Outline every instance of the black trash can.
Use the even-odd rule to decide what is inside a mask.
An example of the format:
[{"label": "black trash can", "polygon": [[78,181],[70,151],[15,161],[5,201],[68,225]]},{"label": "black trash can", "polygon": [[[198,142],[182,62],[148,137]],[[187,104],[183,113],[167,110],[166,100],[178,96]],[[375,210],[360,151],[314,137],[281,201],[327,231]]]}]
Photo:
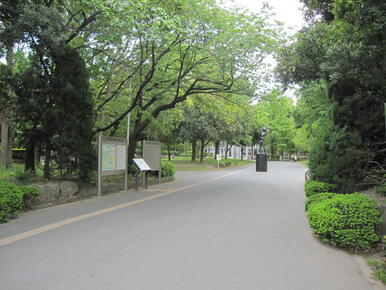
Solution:
[{"label": "black trash can", "polygon": [[265,153],[257,153],[256,158],[256,172],[267,172],[267,154]]}]

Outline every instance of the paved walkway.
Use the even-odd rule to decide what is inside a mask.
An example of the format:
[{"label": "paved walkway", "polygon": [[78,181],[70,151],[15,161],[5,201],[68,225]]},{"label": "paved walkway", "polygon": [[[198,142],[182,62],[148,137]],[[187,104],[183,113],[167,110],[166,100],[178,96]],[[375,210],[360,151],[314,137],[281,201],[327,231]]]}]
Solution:
[{"label": "paved walkway", "polygon": [[255,173],[253,165],[229,170],[178,173],[176,182],[154,186],[145,191],[135,192],[122,192],[69,204],[24,213],[17,219],[0,226],[0,289],[4,290],[109,289],[179,289],[194,289],[222,290],[229,289],[296,290],[368,290],[374,289],[363,276],[359,267],[351,255],[322,244],[314,238],[308,226],[304,210],[304,195],[303,191],[304,169],[301,164],[285,162],[271,162],[268,173]]}]

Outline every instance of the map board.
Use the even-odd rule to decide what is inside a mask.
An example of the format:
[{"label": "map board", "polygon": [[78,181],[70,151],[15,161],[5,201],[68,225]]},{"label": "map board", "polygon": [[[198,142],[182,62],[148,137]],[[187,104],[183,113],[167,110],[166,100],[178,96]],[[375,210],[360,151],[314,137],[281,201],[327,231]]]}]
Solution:
[{"label": "map board", "polygon": [[125,174],[125,188],[127,191],[128,157],[128,144],[126,139],[122,138],[116,138],[99,136],[98,139],[98,195],[101,195],[102,183],[102,177],[105,176],[121,174]]}]

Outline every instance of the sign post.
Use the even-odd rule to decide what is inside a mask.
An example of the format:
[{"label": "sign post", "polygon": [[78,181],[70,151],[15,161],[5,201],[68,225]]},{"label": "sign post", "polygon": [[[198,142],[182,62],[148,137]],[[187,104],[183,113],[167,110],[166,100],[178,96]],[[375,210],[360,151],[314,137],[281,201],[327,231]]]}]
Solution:
[{"label": "sign post", "polygon": [[149,166],[144,159],[139,159],[133,159],[133,162],[136,167],[137,168],[139,173],[137,173],[135,177],[135,184],[136,192],[138,189],[138,174],[141,173],[145,174],[144,175],[143,187],[146,188],[148,187],[147,176],[147,172],[152,170]]},{"label": "sign post", "polygon": [[217,166],[217,168],[221,167],[219,166],[221,159],[221,155],[220,154],[216,154]]},{"label": "sign post", "polygon": [[126,191],[128,188],[128,148],[127,139],[123,138],[117,138],[98,136],[98,196],[102,196],[102,180],[103,176],[123,174],[125,175],[124,182],[125,183],[124,188]]}]

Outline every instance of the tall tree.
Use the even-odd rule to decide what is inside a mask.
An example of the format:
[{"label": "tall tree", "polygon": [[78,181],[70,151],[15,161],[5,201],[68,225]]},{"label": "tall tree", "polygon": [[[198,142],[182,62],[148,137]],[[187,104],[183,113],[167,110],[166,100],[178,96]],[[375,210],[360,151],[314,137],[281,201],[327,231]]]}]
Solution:
[{"label": "tall tree", "polygon": [[[323,17],[314,19],[307,28],[303,29],[297,36],[297,41],[282,52],[281,57],[280,71],[285,81],[294,82],[321,80],[325,82],[327,87],[327,94],[331,107],[331,125],[318,137],[322,139],[316,146],[311,157],[311,171],[314,178],[323,180],[337,184],[340,191],[351,192],[364,185],[366,175],[372,171],[380,169],[380,165],[386,163],[385,138],[383,105],[386,99],[385,61],[386,63],[385,40],[386,3],[382,1],[363,0],[343,1],[328,1],[329,6],[323,6],[325,0],[306,1],[309,10],[316,14],[321,13]],[[342,169],[337,171],[335,167],[339,162]],[[326,14],[317,8],[326,7]],[[329,12],[330,16],[326,17]]]}]

